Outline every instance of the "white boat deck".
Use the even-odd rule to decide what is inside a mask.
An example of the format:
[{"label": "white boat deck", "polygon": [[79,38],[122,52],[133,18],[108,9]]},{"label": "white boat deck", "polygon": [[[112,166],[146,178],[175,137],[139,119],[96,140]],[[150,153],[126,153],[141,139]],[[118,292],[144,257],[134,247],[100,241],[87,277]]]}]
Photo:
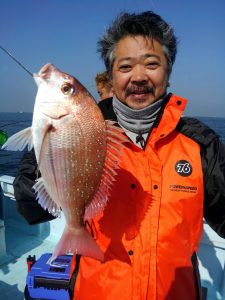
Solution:
[{"label": "white boat deck", "polygon": [[24,299],[23,293],[26,281],[27,269],[27,264],[26,260],[29,255],[34,255],[38,258],[44,253],[48,252],[52,252],[54,244],[53,242],[36,237],[28,234],[22,233],[14,227],[7,226],[5,231],[6,241],[6,255],[2,255],[0,258],[0,268],[1,266],[0,275],[0,299],[15,300],[19,300]]},{"label": "white boat deck", "polygon": [[51,253],[56,243],[61,236],[65,221],[63,217],[55,220],[37,225],[29,225],[17,211],[16,206],[16,202],[14,196],[13,186],[12,185],[14,178],[9,176],[0,176],[0,238],[0,299],[9,300],[19,300],[24,299],[23,294],[26,283],[27,269],[27,257],[35,255],[37,259],[44,253]]},{"label": "white boat deck", "polygon": [[[62,232],[65,222],[64,218],[58,219],[37,225],[28,225],[25,220],[21,217],[16,208],[16,203],[13,194],[13,190],[12,183],[15,178],[7,176],[0,176],[0,181],[2,192],[0,190],[0,299],[9,300],[20,300],[24,299],[23,292],[26,284],[27,268],[27,264],[26,260],[29,255],[35,255],[37,259],[43,254],[52,251]],[[204,223],[204,232],[200,248],[198,253],[201,279],[204,295],[203,300],[225,300],[225,240],[220,238],[216,233],[212,231],[208,225]]]}]

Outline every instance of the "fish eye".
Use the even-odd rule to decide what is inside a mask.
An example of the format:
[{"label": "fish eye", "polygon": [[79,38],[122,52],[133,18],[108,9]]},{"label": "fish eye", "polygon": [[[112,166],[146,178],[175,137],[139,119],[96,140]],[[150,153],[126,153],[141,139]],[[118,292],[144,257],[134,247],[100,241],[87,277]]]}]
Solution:
[{"label": "fish eye", "polygon": [[67,82],[65,83],[61,86],[61,91],[66,95],[72,95],[75,91],[75,90],[72,84],[71,84]]}]

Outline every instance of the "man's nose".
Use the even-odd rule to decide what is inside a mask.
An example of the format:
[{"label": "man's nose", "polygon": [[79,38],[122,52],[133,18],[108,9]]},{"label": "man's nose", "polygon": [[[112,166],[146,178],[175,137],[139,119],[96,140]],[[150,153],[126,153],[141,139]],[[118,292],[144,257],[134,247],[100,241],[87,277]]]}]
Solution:
[{"label": "man's nose", "polygon": [[146,73],[145,67],[140,65],[136,65],[133,69],[132,71],[132,75],[131,82],[133,84],[146,84],[148,81],[148,77]]}]

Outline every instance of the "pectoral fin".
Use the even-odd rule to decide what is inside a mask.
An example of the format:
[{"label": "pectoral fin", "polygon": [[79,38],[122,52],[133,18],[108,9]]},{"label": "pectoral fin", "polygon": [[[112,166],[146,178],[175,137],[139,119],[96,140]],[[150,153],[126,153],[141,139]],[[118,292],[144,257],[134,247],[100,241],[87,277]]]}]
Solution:
[{"label": "pectoral fin", "polygon": [[2,149],[14,151],[20,150],[19,151],[25,150],[24,149],[27,145],[28,147],[29,152],[33,147],[32,130],[32,128],[30,127],[25,129],[24,129],[11,136],[7,141],[2,147]]}]

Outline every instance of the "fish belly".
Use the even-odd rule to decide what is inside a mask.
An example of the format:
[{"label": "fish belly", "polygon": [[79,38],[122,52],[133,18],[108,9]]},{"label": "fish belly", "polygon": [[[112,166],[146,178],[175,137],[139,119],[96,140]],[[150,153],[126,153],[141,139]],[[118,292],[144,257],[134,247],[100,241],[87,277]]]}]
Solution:
[{"label": "fish belly", "polygon": [[106,151],[106,135],[104,122],[100,123],[90,122],[88,124],[84,122],[70,121],[69,124],[64,124],[58,129],[51,129],[46,136],[44,140],[40,158],[40,170],[47,190],[52,199],[61,207],[65,215],[68,224],[76,223],[78,226],[82,219],[85,207],[90,203],[100,183],[102,174]]}]

